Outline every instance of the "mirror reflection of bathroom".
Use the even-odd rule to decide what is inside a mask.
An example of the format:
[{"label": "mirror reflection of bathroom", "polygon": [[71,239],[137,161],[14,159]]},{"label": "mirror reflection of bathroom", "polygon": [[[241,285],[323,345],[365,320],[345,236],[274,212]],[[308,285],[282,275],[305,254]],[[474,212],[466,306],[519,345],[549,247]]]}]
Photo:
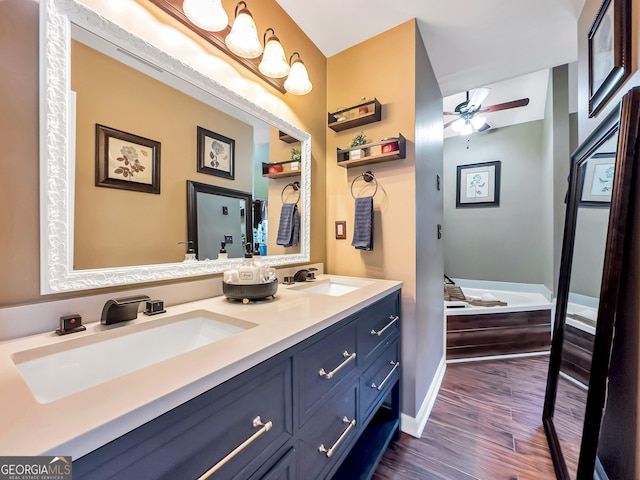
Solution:
[{"label": "mirror reflection of bathroom", "polygon": [[588,389],[592,355],[596,328],[609,215],[615,158],[617,134],[614,134],[593,153],[586,161],[581,164],[578,177],[581,181],[576,219],[575,234],[562,356],[553,421],[570,477],[576,478]]},{"label": "mirror reflection of bathroom", "polygon": [[[184,181],[189,180],[249,192],[254,203],[243,207],[246,218],[218,215],[219,208],[212,210],[199,223],[210,232],[219,224],[234,218],[233,232],[245,229],[247,219],[252,232],[235,235],[228,249],[228,258],[242,258],[242,239],[253,238],[261,254],[266,256],[275,246],[275,233],[269,236],[268,203],[270,188],[275,192],[280,181],[262,176],[263,163],[287,159],[293,146],[300,149],[300,143],[290,135],[287,142],[279,140],[279,129],[234,108],[172,75],[107,42],[73,24],[71,87],[74,93],[76,138],[75,154],[74,270],[181,262],[185,257],[185,241],[187,237],[187,198],[184,192]],[[205,169],[199,168],[197,126],[233,140],[232,165],[217,171],[215,166],[204,164]],[[116,159],[105,163],[117,165],[106,175],[116,180],[108,189],[96,184],[96,123],[131,135],[127,138],[111,137],[107,157]],[[157,185],[160,195],[144,193],[129,186],[146,182],[156,168],[161,171]],[[207,238],[206,250],[197,259],[216,259],[224,237]],[[137,148],[133,136],[157,142],[153,165],[148,158],[151,149]],[[128,145],[137,150],[139,171],[126,163],[130,161],[120,150]],[[122,242],[120,235],[127,231],[128,241]],[[300,250],[293,249],[283,253],[296,253]],[[158,243],[156,238],[164,238],[166,242]]]}]

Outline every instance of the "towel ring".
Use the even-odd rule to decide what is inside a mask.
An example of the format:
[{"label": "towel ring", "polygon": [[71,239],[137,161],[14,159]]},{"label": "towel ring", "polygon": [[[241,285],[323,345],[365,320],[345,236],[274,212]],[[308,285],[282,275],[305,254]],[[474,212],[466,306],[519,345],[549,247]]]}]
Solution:
[{"label": "towel ring", "polygon": [[298,193],[298,197],[295,203],[297,204],[299,202],[300,198],[300,184],[298,181],[294,182],[293,182],[286,185],[285,186],[281,192],[281,200],[283,204],[285,203],[284,196],[285,190],[290,187],[294,190],[293,191]]},{"label": "towel ring", "polygon": [[374,175],[371,171],[367,171],[357,176],[356,176],[352,182],[350,190],[351,191],[351,195],[355,200],[356,198],[355,194],[354,196],[353,188],[356,181],[361,177],[362,177],[364,181],[368,183],[372,181],[375,183],[375,189],[373,194],[372,197],[376,195],[378,188],[378,183]]}]

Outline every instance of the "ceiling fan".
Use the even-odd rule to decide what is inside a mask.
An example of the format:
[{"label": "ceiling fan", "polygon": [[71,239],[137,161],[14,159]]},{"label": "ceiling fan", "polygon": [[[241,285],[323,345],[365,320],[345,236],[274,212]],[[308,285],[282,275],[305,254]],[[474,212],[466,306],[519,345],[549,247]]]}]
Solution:
[{"label": "ceiling fan", "polygon": [[529,104],[529,98],[525,98],[499,104],[483,107],[482,104],[489,94],[491,89],[486,87],[476,89],[470,98],[468,90],[466,93],[466,100],[456,106],[454,112],[444,112],[444,115],[456,116],[459,117],[444,124],[444,128],[450,127],[457,133],[464,135],[469,135],[475,132],[482,132],[490,128],[485,117],[476,114],[495,112],[503,110],[525,106]]}]

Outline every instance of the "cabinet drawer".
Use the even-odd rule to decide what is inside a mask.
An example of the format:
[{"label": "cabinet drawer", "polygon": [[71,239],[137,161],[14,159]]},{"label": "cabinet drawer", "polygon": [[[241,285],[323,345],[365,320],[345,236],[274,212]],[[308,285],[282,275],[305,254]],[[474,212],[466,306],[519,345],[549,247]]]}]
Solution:
[{"label": "cabinet drawer", "polygon": [[399,342],[396,340],[385,350],[379,356],[361,377],[360,394],[360,419],[365,420],[371,412],[381,401],[399,377],[400,371]]},{"label": "cabinet drawer", "polygon": [[399,306],[399,295],[396,294],[388,296],[363,310],[359,316],[357,324],[357,337],[358,365],[362,367],[367,365],[374,357],[372,356],[379,347],[386,344],[389,339],[397,335],[400,329]]},{"label": "cabinet drawer", "polygon": [[300,405],[300,426],[315,412],[314,407],[328,394],[334,391],[356,366],[356,341],[355,326],[350,324],[343,327],[308,347],[295,357],[296,364],[296,387],[299,391]]},{"label": "cabinet drawer", "polygon": [[337,462],[341,460],[348,451],[357,435],[359,427],[356,422],[357,398],[358,385],[353,385],[336,398],[321,407],[304,428],[297,447],[299,458],[298,474],[300,479],[317,479]]},{"label": "cabinet drawer", "polygon": [[291,362],[289,358],[278,363],[268,362],[197,397],[74,462],[74,480],[84,478],[95,480],[113,478],[120,480],[148,478],[177,480],[198,478],[215,465],[220,467],[211,477],[217,479],[246,479],[274,454],[292,435],[292,423]]},{"label": "cabinet drawer", "polygon": [[262,474],[262,472],[257,472],[250,480],[297,480],[296,465],[297,467],[296,458],[296,452],[294,448],[290,448],[287,453],[280,458],[273,467],[268,470],[266,474]]}]

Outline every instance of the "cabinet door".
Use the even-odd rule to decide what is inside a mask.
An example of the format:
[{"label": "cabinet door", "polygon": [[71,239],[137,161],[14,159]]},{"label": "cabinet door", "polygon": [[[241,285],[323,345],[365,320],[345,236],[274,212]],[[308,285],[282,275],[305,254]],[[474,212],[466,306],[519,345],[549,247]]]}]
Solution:
[{"label": "cabinet door", "polygon": [[292,447],[266,474],[253,476],[252,480],[264,480],[299,480],[296,471],[296,450]]},{"label": "cabinet door", "polygon": [[220,468],[210,477],[217,479],[247,479],[292,436],[291,360],[267,362],[203,394],[74,462],[74,480],[83,478],[94,480],[112,478],[120,480],[149,478],[173,480],[198,478],[216,465]]},{"label": "cabinet door", "polygon": [[298,476],[300,480],[307,480],[323,478],[327,471],[343,459],[353,444],[359,431],[359,426],[356,422],[358,385],[353,385],[337,397],[328,402],[320,408],[302,430],[297,447],[299,458]]},{"label": "cabinet door", "polygon": [[399,294],[393,294],[384,298],[372,305],[366,308],[358,315],[357,332],[358,366],[365,368],[388,342],[388,340],[398,335],[400,328],[399,305]]},{"label": "cabinet door", "polygon": [[299,391],[300,407],[300,425],[304,424],[315,411],[316,407],[328,395],[335,391],[356,367],[356,336],[354,324],[348,324],[304,349],[294,357],[296,369],[296,387]]}]

